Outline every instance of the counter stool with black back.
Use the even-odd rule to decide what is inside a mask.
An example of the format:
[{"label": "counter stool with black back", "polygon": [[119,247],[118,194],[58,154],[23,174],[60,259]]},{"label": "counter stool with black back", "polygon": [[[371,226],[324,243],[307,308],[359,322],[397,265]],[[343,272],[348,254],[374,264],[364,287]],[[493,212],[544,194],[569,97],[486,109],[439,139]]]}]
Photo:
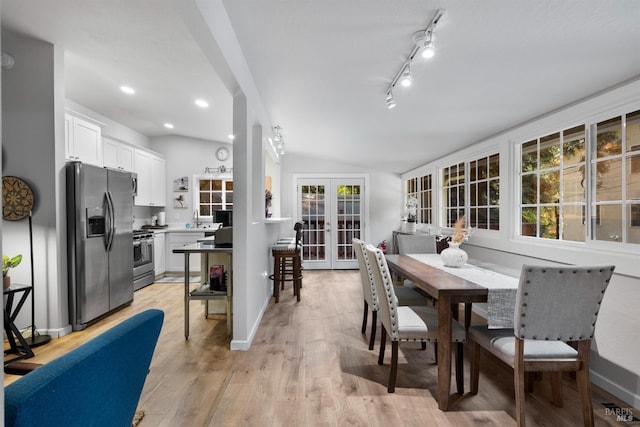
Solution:
[{"label": "counter stool with black back", "polygon": [[273,274],[269,277],[274,283],[274,289],[273,291],[276,303],[278,303],[280,291],[284,289],[284,284],[289,281],[293,282],[293,292],[299,302],[300,300],[300,289],[302,286],[302,256],[301,252],[302,240],[302,232],[303,222],[296,222],[293,229],[297,232],[294,238],[286,238],[278,240],[272,247],[272,252],[274,259],[274,265]]}]

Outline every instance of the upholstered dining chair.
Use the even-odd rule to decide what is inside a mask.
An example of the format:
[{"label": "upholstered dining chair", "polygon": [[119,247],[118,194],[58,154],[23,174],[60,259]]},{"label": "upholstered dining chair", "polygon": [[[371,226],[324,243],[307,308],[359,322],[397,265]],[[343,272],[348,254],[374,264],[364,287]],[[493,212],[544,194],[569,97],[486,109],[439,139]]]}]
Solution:
[{"label": "upholstered dining chair", "polygon": [[[380,302],[379,306],[382,328],[378,364],[383,365],[387,334],[392,342],[392,348],[391,363],[388,384],[388,392],[393,393],[395,389],[398,359],[399,341],[406,341],[437,342],[438,332],[438,314],[436,308],[427,306],[399,306],[395,297],[394,287],[386,260],[381,250],[371,245],[366,245],[365,253],[372,267],[374,281]],[[462,374],[462,345],[466,339],[466,333],[463,327],[455,321],[451,320],[452,324],[452,340],[458,344],[458,348],[456,352],[456,375],[459,379]]]},{"label": "upholstered dining chair", "polygon": [[437,253],[436,235],[418,234],[398,234],[397,236],[398,254],[414,254]]},{"label": "upholstered dining chair", "polygon": [[[513,368],[516,399],[516,419],[519,426],[525,426],[525,388],[531,391],[530,376],[526,373],[547,371],[552,372],[551,379],[553,403],[562,407],[561,371],[576,371],[577,384],[582,403],[584,426],[594,426],[589,375],[589,358],[591,343],[601,302],[614,270],[615,266],[593,266],[589,267],[567,266],[558,267],[524,265],[522,269],[515,304],[513,329],[490,329],[486,326],[474,326],[469,329],[468,338],[473,342],[471,364],[471,393],[476,394],[478,390],[480,355],[480,347],[483,347]],[[572,346],[567,342],[574,342],[576,347]]]},{"label": "upholstered dining chair", "polygon": [[[366,334],[369,308],[372,313],[372,319],[371,334],[369,342],[369,350],[373,350],[375,341],[377,322],[377,315],[379,308],[379,301],[373,279],[373,272],[364,251],[367,244],[363,241],[353,237],[352,244],[358,262],[364,299],[364,305],[362,327],[362,334]],[[409,287],[398,286],[393,288],[399,305],[404,306],[408,305],[417,306],[421,306],[427,304],[424,296]]]}]

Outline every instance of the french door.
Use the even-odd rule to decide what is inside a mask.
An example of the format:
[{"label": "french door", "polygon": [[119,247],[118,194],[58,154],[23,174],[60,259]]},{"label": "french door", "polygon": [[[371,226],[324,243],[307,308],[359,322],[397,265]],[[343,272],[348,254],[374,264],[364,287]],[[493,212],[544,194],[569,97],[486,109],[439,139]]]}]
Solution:
[{"label": "french door", "polygon": [[364,227],[366,215],[365,182],[364,176],[356,178],[297,178],[297,195],[298,217],[304,221],[303,234],[303,257],[304,267],[310,269],[358,269],[357,260],[352,248],[352,238],[364,238]]}]

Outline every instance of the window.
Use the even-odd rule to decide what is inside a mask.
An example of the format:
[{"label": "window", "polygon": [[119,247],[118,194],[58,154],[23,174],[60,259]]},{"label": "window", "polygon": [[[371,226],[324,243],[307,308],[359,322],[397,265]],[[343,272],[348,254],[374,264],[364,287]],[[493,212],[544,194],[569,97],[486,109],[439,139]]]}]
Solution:
[{"label": "window", "polygon": [[[466,215],[467,226],[480,229],[499,230],[500,172],[500,155],[496,153],[491,155],[472,160],[467,163],[460,163],[444,168],[442,172],[442,195],[445,225],[449,227],[453,226],[460,216]],[[468,199],[464,196],[468,193]]]},{"label": "window", "polygon": [[198,203],[198,212],[201,217],[212,217],[214,210],[233,210],[233,182],[231,179],[227,180],[223,179],[213,179],[201,177],[197,178],[198,184],[198,191],[196,203]]},{"label": "window", "polygon": [[523,143],[521,147],[520,200],[521,235],[526,236],[560,240],[585,241],[585,222],[584,218],[585,206],[585,125],[572,128]]},{"label": "window", "polygon": [[586,242],[589,235],[586,227],[590,227],[590,240],[624,243],[640,243],[640,224],[638,216],[640,209],[640,110],[589,125],[590,136],[587,140],[586,125],[578,126],[520,144],[520,198],[520,231],[522,236],[569,241]]},{"label": "window", "polygon": [[423,224],[433,224],[433,205],[432,182],[432,175],[428,174],[420,177],[409,178],[406,182],[406,192],[407,199],[412,196],[418,199],[417,222]]},{"label": "window", "polygon": [[443,178],[442,195],[445,223],[446,227],[453,227],[458,218],[464,216],[465,202],[465,163],[459,163],[443,169]]},{"label": "window", "polygon": [[469,162],[469,209],[468,226],[481,229],[499,230],[499,154],[494,155]]},{"label": "window", "polygon": [[599,223],[592,222],[592,239],[599,241],[610,241],[624,243],[640,243],[640,231],[637,217],[640,200],[640,174],[638,168],[640,152],[640,111],[631,113],[600,122],[593,126],[591,174],[593,183],[593,196],[592,207],[600,211],[598,217]]}]

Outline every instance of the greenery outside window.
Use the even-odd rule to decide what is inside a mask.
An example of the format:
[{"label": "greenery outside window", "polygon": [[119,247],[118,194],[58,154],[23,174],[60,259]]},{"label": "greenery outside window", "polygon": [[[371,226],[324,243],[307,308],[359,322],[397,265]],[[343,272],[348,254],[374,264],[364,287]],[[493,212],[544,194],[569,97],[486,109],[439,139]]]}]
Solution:
[{"label": "greenery outside window", "polygon": [[585,141],[585,125],[578,126],[526,142],[521,145],[521,171],[520,175],[521,201],[521,236],[527,236],[558,240],[585,241],[585,156],[586,150]]}]

